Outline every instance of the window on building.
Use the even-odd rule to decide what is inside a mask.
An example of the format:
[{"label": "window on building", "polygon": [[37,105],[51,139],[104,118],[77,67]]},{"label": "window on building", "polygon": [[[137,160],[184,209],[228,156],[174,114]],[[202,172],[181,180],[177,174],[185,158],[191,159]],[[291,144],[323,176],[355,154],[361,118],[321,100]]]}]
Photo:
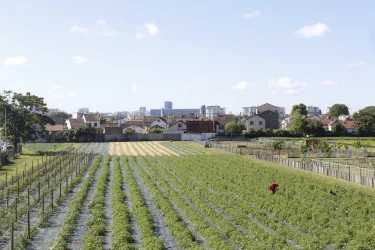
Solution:
[{"label": "window on building", "polygon": [[181,128],[182,126],[182,124],[178,124],[178,127]]},{"label": "window on building", "polygon": [[250,125],[254,125],[254,121],[250,121]]},{"label": "window on building", "polygon": [[94,123],[94,126],[97,127],[97,123]]},{"label": "window on building", "polygon": [[259,121],[259,125],[263,125],[263,121]]},{"label": "window on building", "polygon": [[157,122],[160,122],[160,119],[158,119]]}]

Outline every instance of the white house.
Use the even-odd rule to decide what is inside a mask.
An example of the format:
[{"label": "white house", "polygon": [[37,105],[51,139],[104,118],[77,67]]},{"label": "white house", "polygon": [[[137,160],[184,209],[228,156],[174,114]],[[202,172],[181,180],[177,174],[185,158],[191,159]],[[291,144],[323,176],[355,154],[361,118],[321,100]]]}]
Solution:
[{"label": "white house", "polygon": [[186,123],[182,120],[179,120],[175,122],[171,124],[170,123],[169,130],[170,131],[179,131],[181,133],[185,130],[187,129]]},{"label": "white house", "polygon": [[281,129],[288,130],[290,127],[293,120],[291,117],[288,117],[284,119],[281,121]]},{"label": "white house", "polygon": [[147,131],[146,128],[137,126],[138,125],[132,125],[126,128],[131,128],[133,131],[133,133],[142,134],[146,134]]},{"label": "white house", "polygon": [[85,114],[84,113],[83,118],[84,120],[86,125],[96,128],[100,128],[100,119],[97,115]]},{"label": "white house", "polygon": [[250,117],[246,120],[246,125],[248,132],[251,129],[258,130],[256,129],[260,129],[265,130],[266,124],[266,120],[262,117],[256,114]]},{"label": "white house", "polygon": [[166,129],[168,128],[167,123],[168,122],[164,119],[159,117],[157,118],[152,122],[151,121],[150,128],[151,128],[160,127],[158,128]]}]

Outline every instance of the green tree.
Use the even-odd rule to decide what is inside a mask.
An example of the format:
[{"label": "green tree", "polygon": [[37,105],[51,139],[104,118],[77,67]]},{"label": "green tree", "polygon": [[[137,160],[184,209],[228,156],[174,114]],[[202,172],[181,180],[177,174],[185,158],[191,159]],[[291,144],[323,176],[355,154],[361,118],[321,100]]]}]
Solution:
[{"label": "green tree", "polygon": [[332,129],[333,134],[339,136],[344,135],[346,131],[344,125],[340,122],[339,122],[333,126]]},{"label": "green tree", "polygon": [[105,117],[100,116],[100,124],[105,124],[106,122],[107,121]]},{"label": "green tree", "polygon": [[59,111],[61,112],[53,112],[53,113],[49,115],[52,119],[56,118],[60,118],[60,117],[64,119],[67,119],[72,117],[72,115],[67,113],[63,111]]},{"label": "green tree", "polygon": [[163,133],[165,129],[154,127],[156,128],[152,128],[147,131],[149,134]]},{"label": "green tree", "polygon": [[281,151],[284,147],[284,141],[280,140],[275,140],[277,141],[274,141],[271,143],[271,147],[272,151],[278,151],[279,155],[279,159],[280,157],[280,153]]},{"label": "green tree", "polygon": [[124,130],[124,134],[132,134],[133,132],[132,128],[129,127]]},{"label": "green tree", "polygon": [[353,117],[356,122],[356,132],[360,135],[369,135],[374,131],[375,127],[375,106],[368,106],[358,111],[360,112],[355,113]]},{"label": "green tree", "polygon": [[228,123],[225,127],[226,135],[230,135],[233,136],[237,135],[241,135],[243,130],[246,130],[246,128],[244,124],[240,124],[239,122],[235,121]]},{"label": "green tree", "polygon": [[307,130],[308,120],[304,118],[300,115],[295,115],[295,116],[292,121],[290,126],[290,130],[296,133],[306,134],[308,132]]},{"label": "green tree", "polygon": [[300,116],[306,115],[308,114],[306,105],[301,103],[299,104],[297,104],[292,106],[291,115],[293,117],[297,115]]},{"label": "green tree", "polygon": [[348,107],[344,104],[335,104],[330,108],[328,116],[329,115],[331,117],[337,118],[341,115],[349,115]]},{"label": "green tree", "polygon": [[[39,97],[28,92],[25,95],[10,91],[3,91],[5,92],[0,97],[0,105],[2,112],[5,108],[7,115],[7,127],[6,125],[7,132],[13,143],[14,148],[17,148],[17,144],[21,142],[34,141],[44,132],[44,127],[47,123],[54,124],[56,123],[47,115],[48,109],[46,103],[44,103],[44,98]],[[0,119],[0,126],[4,126],[4,119]]]},{"label": "green tree", "polygon": [[319,120],[315,120],[307,119],[306,129],[305,132],[309,134],[315,134],[317,136],[324,136],[325,134],[325,130],[323,126],[323,123]]}]

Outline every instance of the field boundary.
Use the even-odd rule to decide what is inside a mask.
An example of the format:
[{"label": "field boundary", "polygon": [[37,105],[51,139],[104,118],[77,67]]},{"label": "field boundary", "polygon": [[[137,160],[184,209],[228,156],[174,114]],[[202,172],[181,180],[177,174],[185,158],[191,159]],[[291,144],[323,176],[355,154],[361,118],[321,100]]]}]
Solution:
[{"label": "field boundary", "polygon": [[[324,174],[324,175],[347,181],[356,183],[367,186],[374,187],[375,182],[375,178],[367,176],[364,176],[360,174],[356,174],[350,171],[350,168],[361,169],[357,167],[351,167],[346,165],[335,163],[324,162],[319,160],[313,161],[310,163],[301,162],[288,159],[284,159],[268,155],[257,154],[254,158],[275,163],[294,168],[316,173]],[[335,168],[334,165],[336,166],[339,165],[349,167],[349,172],[343,171]],[[328,163],[328,165],[324,167],[323,163]],[[367,169],[363,169],[364,172]],[[322,164],[317,164],[320,162]]]}]

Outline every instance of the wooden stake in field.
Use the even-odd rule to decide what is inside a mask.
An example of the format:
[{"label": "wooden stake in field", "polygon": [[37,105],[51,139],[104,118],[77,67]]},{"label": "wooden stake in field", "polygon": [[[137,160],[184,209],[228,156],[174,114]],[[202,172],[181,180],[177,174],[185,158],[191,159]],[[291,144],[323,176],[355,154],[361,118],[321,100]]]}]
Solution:
[{"label": "wooden stake in field", "polygon": [[30,212],[28,209],[27,213],[28,219],[28,239],[31,239],[30,226]]},{"label": "wooden stake in field", "polygon": [[53,188],[51,191],[51,207],[53,210],[54,205],[53,204]]},{"label": "wooden stake in field", "polygon": [[11,250],[14,250],[14,222],[12,222],[11,229]]}]

